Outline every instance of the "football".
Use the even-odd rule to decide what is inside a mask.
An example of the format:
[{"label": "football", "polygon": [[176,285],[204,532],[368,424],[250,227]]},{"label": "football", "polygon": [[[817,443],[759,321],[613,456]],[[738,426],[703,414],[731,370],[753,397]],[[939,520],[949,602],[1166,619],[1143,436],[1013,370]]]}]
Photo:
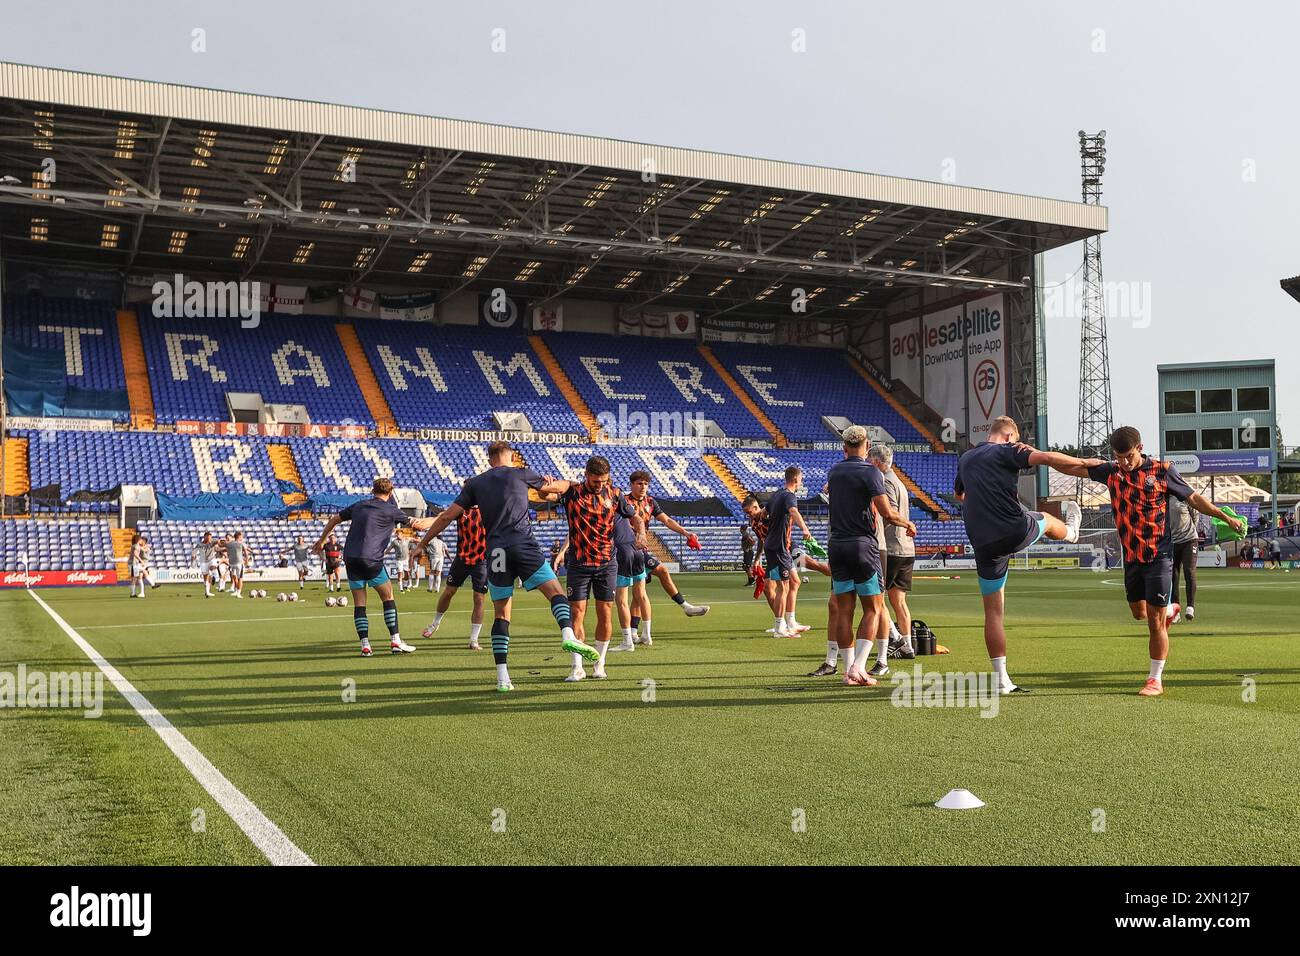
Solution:
[{"label": "football", "polygon": [[347,596],[340,596],[337,600],[337,604],[340,606],[347,606],[348,602]]},{"label": "football", "polygon": [[282,592],[277,594],[276,600],[282,603],[288,600],[287,595]]}]

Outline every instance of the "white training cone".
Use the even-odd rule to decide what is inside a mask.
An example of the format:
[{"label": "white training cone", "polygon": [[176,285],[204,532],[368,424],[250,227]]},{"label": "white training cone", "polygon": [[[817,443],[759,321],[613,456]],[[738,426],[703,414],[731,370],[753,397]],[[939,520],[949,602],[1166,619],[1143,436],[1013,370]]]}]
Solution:
[{"label": "white training cone", "polygon": [[966,789],[953,789],[934,805],[939,809],[972,809],[982,807],[986,805]]}]

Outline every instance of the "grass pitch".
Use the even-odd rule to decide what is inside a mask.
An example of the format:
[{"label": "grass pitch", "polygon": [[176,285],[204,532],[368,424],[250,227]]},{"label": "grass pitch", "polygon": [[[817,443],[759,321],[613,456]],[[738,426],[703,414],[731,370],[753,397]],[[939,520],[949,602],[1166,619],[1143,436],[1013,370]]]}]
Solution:
[{"label": "grass pitch", "polygon": [[[802,590],[800,619],[817,627],[797,641],[762,634],[772,619],[733,573],[682,576],[688,599],[714,605],[707,618],[687,620],[653,584],[655,647],[609,658],[609,681],[562,684],[569,665],[542,598],[518,595],[510,649],[514,694],[496,694],[490,652],[466,650],[470,595],[462,593],[433,641],[419,638],[435,599],[423,591],[399,597],[403,636],[421,649],[408,657],[384,653],[382,618],[372,613],[377,655],[360,658],[348,610],[327,609],[319,585],[299,605],[204,596],[197,587],[169,586],[132,601],[123,589],[46,590],[41,595],[312,859],[321,864],[752,863],[1242,864],[1299,862],[1300,579],[1286,573],[1202,571],[1197,620],[1174,627],[1164,699],[1137,698],[1147,668],[1146,627],[1129,619],[1117,573],[1013,571],[1008,594],[1010,671],[1032,694],[1005,699],[992,720],[973,709],[894,707],[890,687],[845,688],[834,678],[805,678],[825,653],[826,580],[817,576]],[[0,710],[0,863],[265,863],[264,858],[107,682],[103,718],[89,721],[73,710]],[[919,660],[928,672],[986,670],[974,572],[956,581],[918,581],[911,605],[953,653]],[[94,669],[29,595],[0,592],[0,671]],[[931,804],[954,786],[967,788],[988,803],[984,809],[945,813]]]}]

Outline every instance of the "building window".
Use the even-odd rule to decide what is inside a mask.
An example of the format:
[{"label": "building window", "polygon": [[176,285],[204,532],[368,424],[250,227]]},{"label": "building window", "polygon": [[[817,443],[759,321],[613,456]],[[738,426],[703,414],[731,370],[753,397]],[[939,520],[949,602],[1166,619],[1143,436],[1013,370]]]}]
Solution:
[{"label": "building window", "polygon": [[1196,398],[1194,390],[1180,390],[1178,391],[1167,391],[1164,396],[1165,414],[1194,414],[1196,410]]},{"label": "building window", "polygon": [[1165,431],[1165,452],[1178,452],[1195,451],[1197,447],[1197,434],[1195,429]]},{"label": "building window", "polygon": [[1200,409],[1202,413],[1225,412],[1232,412],[1232,389],[1203,389],[1200,394]]},{"label": "building window", "polygon": [[1242,411],[1257,411],[1268,410],[1270,406],[1270,389],[1266,386],[1260,387],[1245,387],[1237,389],[1237,410]]},{"label": "building window", "polygon": [[1238,433],[1239,442],[1238,447],[1242,449],[1268,449],[1271,445],[1271,428],[1266,426],[1254,426],[1240,429]]},{"label": "building window", "polygon": [[1234,428],[1215,428],[1213,429],[1201,429],[1201,449],[1206,450],[1230,450],[1234,448]]}]

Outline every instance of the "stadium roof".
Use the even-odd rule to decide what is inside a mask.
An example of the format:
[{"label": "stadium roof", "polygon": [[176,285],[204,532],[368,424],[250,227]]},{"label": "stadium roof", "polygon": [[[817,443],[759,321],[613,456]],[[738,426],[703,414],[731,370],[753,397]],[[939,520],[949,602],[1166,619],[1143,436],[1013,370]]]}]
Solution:
[{"label": "stadium roof", "polygon": [[1299,302],[1300,300],[1300,275],[1289,278],[1280,280],[1280,284],[1283,290]]},{"label": "stadium roof", "polygon": [[[1094,205],[710,152],[0,63],[0,229],[5,257],[111,268],[125,274],[184,272],[195,276],[273,278],[280,281],[433,290],[445,295],[467,288],[505,285],[537,302],[567,296],[697,309],[703,314],[790,315],[787,286],[808,288],[808,317],[845,318],[876,312],[900,293],[928,285],[973,289],[1023,286],[1012,261],[1106,231],[1107,209]],[[54,159],[52,182],[43,172]]]}]

